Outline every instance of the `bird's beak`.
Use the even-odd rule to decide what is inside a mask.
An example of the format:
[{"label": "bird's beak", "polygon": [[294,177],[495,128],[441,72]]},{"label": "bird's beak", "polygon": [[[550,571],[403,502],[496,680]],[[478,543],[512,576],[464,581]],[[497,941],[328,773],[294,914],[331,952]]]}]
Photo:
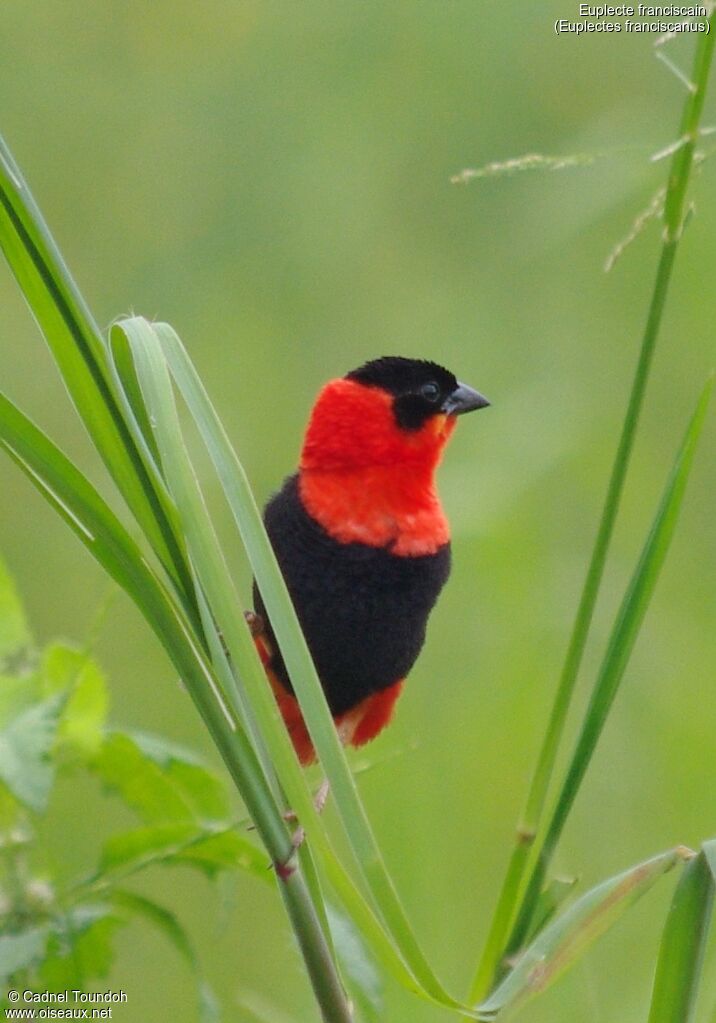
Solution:
[{"label": "bird's beak", "polygon": [[451,415],[459,415],[474,410],[484,408],[490,405],[490,401],[476,390],[462,383],[458,382],[457,386],[444,402],[441,409],[445,413]]}]

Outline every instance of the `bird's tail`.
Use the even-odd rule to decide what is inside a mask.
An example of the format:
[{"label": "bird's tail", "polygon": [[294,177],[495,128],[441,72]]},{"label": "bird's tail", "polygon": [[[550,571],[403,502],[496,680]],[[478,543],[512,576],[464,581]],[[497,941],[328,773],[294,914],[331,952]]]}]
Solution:
[{"label": "bird's tail", "polygon": [[[263,617],[253,612],[244,612],[263,666],[269,680],[281,714],[301,764],[306,766],[316,762],[315,750],[295,696],[285,689],[272,667],[275,651],[272,638],[266,629]],[[341,742],[345,745],[361,746],[373,739],[391,720],[396,702],[401,692],[404,680],[400,679],[388,687],[372,694],[344,713],[333,716]]]}]

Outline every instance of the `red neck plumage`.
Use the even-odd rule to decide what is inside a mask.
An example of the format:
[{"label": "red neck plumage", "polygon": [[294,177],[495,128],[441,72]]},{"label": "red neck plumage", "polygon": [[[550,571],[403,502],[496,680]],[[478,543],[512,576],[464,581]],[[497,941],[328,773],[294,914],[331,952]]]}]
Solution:
[{"label": "red neck plumage", "polygon": [[436,491],[435,472],[445,444],[454,427],[454,419],[434,415],[420,430],[404,431],[395,423],[391,396],[376,388],[369,388],[350,380],[334,380],[322,390],[311,416],[300,461],[299,492],[306,511],[333,537],[343,543],[358,542],[372,546],[387,547],[396,555],[413,556],[431,554],[449,541],[449,528]]}]

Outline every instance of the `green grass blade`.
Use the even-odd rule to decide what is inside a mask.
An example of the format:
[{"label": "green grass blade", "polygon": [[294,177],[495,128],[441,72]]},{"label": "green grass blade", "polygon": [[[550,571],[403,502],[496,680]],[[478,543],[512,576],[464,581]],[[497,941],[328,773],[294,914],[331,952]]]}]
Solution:
[{"label": "green grass blade", "polygon": [[[156,434],[164,471],[181,516],[193,566],[245,690],[282,787],[331,880],[368,940],[378,945],[377,955],[406,986],[443,1005],[464,1008],[443,989],[420,949],[388,877],[359,800],[318,681],[258,511],[241,468],[176,334],[169,326],[135,318],[115,324],[111,337],[112,351],[131,346],[139,380]],[[290,615],[296,630],[294,656],[299,643],[314,681],[308,683],[310,715],[325,715],[316,749],[335,744],[344,774],[336,773],[333,759],[323,760],[336,800],[342,798],[341,809],[351,805],[357,815],[347,829],[387,927],[399,949],[398,955],[346,872],[338,862],[320,820],[240,610],[239,603],[184,446],[169,376],[170,368],[204,438],[233,511],[259,581],[269,579],[267,604],[280,642],[281,626]]]},{"label": "green grass blade", "polygon": [[658,958],[651,1008],[647,1023],[689,1023],[693,1019],[704,954],[713,908],[716,862],[716,840],[704,844],[700,853],[687,864],[677,886],[666,921]]},{"label": "green grass blade", "polygon": [[[202,594],[211,618],[220,628],[231,658],[241,678],[254,675],[257,684],[266,689],[262,668],[251,637],[241,612],[241,606],[185,446],[168,369],[157,336],[156,328],[141,318],[134,318],[112,329],[113,347],[115,351],[125,342],[131,350],[141,390],[155,438],[167,486],[176,504],[189,555],[196,588]],[[326,954],[330,959],[330,949],[320,922],[327,918],[322,904],[312,902],[321,895],[317,886],[305,887],[302,880],[303,912],[307,910],[307,899],[312,909],[314,923],[321,929],[323,952],[317,954],[317,945],[313,941],[303,946],[315,990],[320,989],[334,1001],[336,1007],[344,1004],[337,986],[332,993],[326,990],[336,981],[335,962],[327,969]],[[277,727],[267,743],[273,758],[284,759],[296,771],[298,800],[315,810],[304,778],[297,766],[293,750],[280,720],[275,701],[267,705]],[[296,852],[292,849],[280,862],[283,866],[281,891],[286,894],[286,880],[296,873]],[[239,693],[233,688],[227,693],[232,712],[251,726]],[[298,933],[299,940],[307,936],[304,930]],[[260,725],[264,725],[259,711],[257,717]],[[295,902],[286,904],[295,909]],[[294,791],[287,790],[290,798]],[[259,763],[255,749],[254,758]]]},{"label": "green grass blade", "polygon": [[541,993],[569,968],[592,942],[603,933],[666,872],[692,854],[680,847],[652,858],[600,884],[585,894],[543,930],[520,956],[516,964],[490,997],[479,1006],[479,1019],[492,1020],[505,1009],[514,1010],[530,998]]},{"label": "green grass blade", "polygon": [[[176,333],[167,324],[155,324],[154,328],[179,389],[196,422],[221,482],[260,588],[308,727],[327,777],[346,833],[379,909],[406,962],[427,993],[442,1004],[457,1005],[437,979],[417,942],[384,864],[351,774],[303,635],[242,466]],[[253,673],[245,677],[252,699],[261,705],[262,724],[269,725],[273,733],[278,716],[262,670],[258,680]],[[290,799],[304,798],[295,786],[295,757],[289,768],[289,777],[279,772]],[[329,852],[309,824],[307,832],[317,838],[325,854]],[[306,806],[311,822],[315,815],[312,807]],[[298,811],[304,824],[303,810]]]},{"label": "green grass blade", "polygon": [[[134,318],[112,327],[112,351],[120,351],[123,340],[131,351],[155,436],[167,485],[177,506],[199,592],[203,595],[210,618],[219,626],[234,667],[251,696],[251,688],[265,689],[264,673],[249,632],[243,620],[242,604],[236,591],[185,446],[168,370],[156,332],[156,326],[141,318]],[[269,726],[269,749],[278,768],[293,764],[295,779],[299,780],[295,791],[289,791],[289,798],[297,800],[294,810],[301,814],[314,804],[302,773],[298,770],[293,752],[274,701],[265,703],[271,715]],[[230,694],[234,712],[249,724],[241,694],[235,691]],[[290,765],[285,771],[277,770],[281,778],[290,771]],[[259,718],[262,728],[267,723]]]},{"label": "green grass blade", "polygon": [[666,229],[634,377],[594,544],[548,723],[529,788],[525,806],[484,948],[470,990],[470,1002],[479,999],[488,991],[499,971],[529,862],[531,847],[542,817],[589,633],[633,448],[682,229],[687,188],[690,179],[713,55],[716,24],[716,12],[710,10],[707,31],[698,39],[691,78],[694,85],[684,104],[679,135],[685,143],[677,149],[672,160],[666,192],[664,218]]},{"label": "green grass blade", "polygon": [[[113,578],[128,592],[164,645],[207,726],[274,862],[287,862],[294,852],[289,833],[247,736],[231,711],[190,627],[155,576],[131,538],[91,485],[48,438],[6,399],[0,395],[0,443]],[[337,974],[302,876],[296,871],[279,886],[308,967],[320,1004],[326,1008],[325,1018],[333,1023],[350,1023],[350,1017]]]},{"label": "green grass blade", "polygon": [[650,531],[614,624],[605,656],[598,675],[575,748],[510,938],[507,954],[514,954],[524,941],[548,866],[595,749],[621,682],[672,539],[699,438],[703,428],[713,384],[710,378],[703,390],[677,456]]},{"label": "green grass blade", "polygon": [[[213,734],[218,735],[220,751],[229,760],[232,777],[241,781],[241,793],[250,808],[258,800],[271,804],[253,761],[253,755],[246,743],[186,621],[147,563],[140,549],[94,488],[53,443],[4,396],[0,394],[0,444],[65,521],[100,564],[134,601],[164,646]],[[290,840],[276,807],[272,842],[290,853]],[[245,778],[251,779],[256,788],[247,791]],[[238,755],[233,751],[236,743],[242,747]],[[242,766],[237,766],[237,756]]]},{"label": "green grass blade", "polygon": [[152,485],[118,405],[108,371],[107,351],[98,328],[66,266],[35,202],[5,143],[0,136],[0,245],[34,316],[52,352],[72,401],[115,482],[171,577],[191,617],[196,612],[191,608],[189,575],[181,540],[174,527],[172,510]]},{"label": "green grass blade", "polygon": [[[362,916],[364,929],[372,937],[380,928],[371,911],[326,843],[321,824],[301,772],[297,770],[298,789],[288,785],[293,807],[301,807],[301,820],[311,839],[324,844],[324,851],[330,860],[330,871],[334,885],[358,917]],[[158,350],[153,343],[150,325],[140,319],[128,324],[126,333],[121,325],[117,325],[112,334],[112,354],[126,364],[127,351],[132,351],[152,394],[151,348],[157,356]],[[256,657],[252,642],[243,642],[248,634],[244,628],[239,606],[231,597],[231,610],[223,639],[232,651],[233,662],[244,680],[253,676],[261,695],[265,695],[266,684],[262,666],[256,667]],[[189,464],[177,465],[171,457],[167,463],[170,476],[179,471],[181,475],[188,474],[185,481],[190,504],[199,515],[200,523],[198,536],[215,547],[216,542],[210,521],[202,508],[201,494],[196,492]],[[215,664],[224,679],[231,670],[218,637],[214,619],[201,589],[199,602]],[[381,947],[379,937],[380,958],[389,973],[413,989],[417,986],[386,939]],[[296,765],[293,750],[287,741],[283,725],[279,720],[274,723],[277,733],[274,737],[283,748],[273,746],[271,754],[286,763]],[[327,927],[326,916],[318,883],[309,865],[307,882],[323,927]],[[225,575],[220,552],[216,548],[209,555],[219,576]],[[264,708],[270,720],[277,717],[274,698],[270,693]],[[174,430],[179,430],[172,399],[167,407]],[[176,458],[181,463],[185,462],[185,454],[178,448]],[[157,424],[156,410],[153,406],[152,417]],[[242,696],[234,691],[236,697],[243,706]],[[161,395],[153,395],[162,405]],[[165,392],[164,397],[168,402],[171,395]]]},{"label": "green grass blade", "polygon": [[34,484],[111,576],[145,612],[145,593],[137,578],[138,568],[143,562],[143,555],[117,518],[87,480],[50,440],[4,395],[0,394],[0,444],[29,477]]},{"label": "green grass blade", "polygon": [[107,572],[130,596],[158,636],[188,686],[198,681],[213,688],[219,713],[229,722],[230,716],[202,658],[198,645],[192,638],[188,624],[148,565],[140,549],[104,501],[82,474],[50,440],[4,395],[0,394],[0,444],[73,531]]}]

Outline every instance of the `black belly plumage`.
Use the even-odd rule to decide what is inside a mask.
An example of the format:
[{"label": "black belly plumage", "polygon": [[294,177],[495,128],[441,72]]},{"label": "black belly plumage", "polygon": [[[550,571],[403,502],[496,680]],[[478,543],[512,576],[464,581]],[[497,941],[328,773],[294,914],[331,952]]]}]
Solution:
[{"label": "black belly plumage", "polygon": [[[385,689],[408,674],[423,646],[428,616],[450,572],[450,544],[445,544],[432,555],[398,556],[388,548],[336,541],[308,514],[300,500],[297,475],[292,475],[267,505],[264,514],[265,524],[323,686],[331,712],[336,716],[350,709],[372,693]],[[283,661],[278,651],[270,666],[287,689],[293,692]],[[254,608],[264,619],[270,635],[271,629],[258,589],[254,584]]]}]

